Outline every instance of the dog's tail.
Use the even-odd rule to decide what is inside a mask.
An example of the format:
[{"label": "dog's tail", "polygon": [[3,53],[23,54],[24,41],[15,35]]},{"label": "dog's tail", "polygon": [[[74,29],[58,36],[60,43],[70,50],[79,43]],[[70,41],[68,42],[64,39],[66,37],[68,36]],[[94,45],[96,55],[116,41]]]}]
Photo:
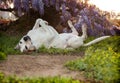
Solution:
[{"label": "dog's tail", "polygon": [[111,36],[104,36],[97,38],[94,40],[88,43],[83,45],[84,46],[89,46],[98,42],[110,37]]},{"label": "dog's tail", "polygon": [[77,31],[70,20],[68,20],[68,24],[72,31],[72,34],[77,35],[79,35],[78,31]]}]

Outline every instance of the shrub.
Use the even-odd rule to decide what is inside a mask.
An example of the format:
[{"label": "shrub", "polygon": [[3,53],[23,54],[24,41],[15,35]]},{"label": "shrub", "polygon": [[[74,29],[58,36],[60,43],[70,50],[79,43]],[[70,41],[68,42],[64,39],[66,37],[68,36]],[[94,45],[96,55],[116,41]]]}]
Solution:
[{"label": "shrub", "polygon": [[120,45],[119,42],[120,44],[119,40],[120,42],[120,37],[112,37],[110,38],[105,40],[97,44],[91,46],[86,49],[85,53],[85,57],[81,59],[73,61],[67,63],[66,66],[71,69],[76,69],[82,71],[84,71],[85,76],[89,78],[96,79],[96,81],[100,81],[101,80],[106,83],[114,83],[118,81],[119,79],[119,65],[120,53],[119,49]]}]

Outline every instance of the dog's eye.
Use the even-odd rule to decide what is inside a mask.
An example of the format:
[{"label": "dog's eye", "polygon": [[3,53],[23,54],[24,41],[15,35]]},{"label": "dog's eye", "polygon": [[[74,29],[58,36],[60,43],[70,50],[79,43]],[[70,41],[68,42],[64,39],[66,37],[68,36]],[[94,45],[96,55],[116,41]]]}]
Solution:
[{"label": "dog's eye", "polygon": [[27,49],[28,49],[26,45],[25,47]]},{"label": "dog's eye", "polygon": [[21,40],[20,43],[21,44],[22,44]]}]

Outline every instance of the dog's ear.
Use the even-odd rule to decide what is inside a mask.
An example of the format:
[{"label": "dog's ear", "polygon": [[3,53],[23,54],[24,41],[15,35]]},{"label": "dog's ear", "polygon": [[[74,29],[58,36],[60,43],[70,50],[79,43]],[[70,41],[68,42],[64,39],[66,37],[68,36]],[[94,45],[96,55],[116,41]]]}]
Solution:
[{"label": "dog's ear", "polygon": [[28,36],[26,36],[22,38],[24,39],[22,40],[27,41],[32,39]]}]

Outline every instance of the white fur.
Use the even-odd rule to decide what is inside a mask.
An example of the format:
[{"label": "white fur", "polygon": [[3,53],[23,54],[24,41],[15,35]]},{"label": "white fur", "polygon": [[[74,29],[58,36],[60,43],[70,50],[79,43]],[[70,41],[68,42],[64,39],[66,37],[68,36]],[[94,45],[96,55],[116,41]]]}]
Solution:
[{"label": "white fur", "polygon": [[[22,37],[20,41],[15,48],[16,49],[18,49],[22,52],[26,51],[25,45],[26,46],[28,47],[28,49],[28,50],[32,48],[29,48],[29,47],[33,47],[34,45],[35,49],[37,49],[43,45],[47,48],[48,48],[48,47],[53,39],[54,39],[54,37],[58,35],[58,33],[55,29],[54,30],[52,26],[48,25],[49,24],[45,21],[41,19],[37,19],[35,24],[33,28],[33,29],[28,32],[27,35],[28,36],[31,38],[31,42],[30,40],[31,44],[29,42],[29,44],[23,40],[24,36],[23,39]],[[40,24],[41,27],[39,27]],[[22,44],[19,43],[22,42]]]},{"label": "white fur", "polygon": [[[48,22],[41,19],[37,19],[35,24],[32,30],[31,30],[27,33],[27,37],[28,35],[31,39],[30,41],[26,41],[22,40],[24,39],[24,37],[19,41],[23,43],[22,44],[18,43],[19,44],[15,47],[18,48],[19,48],[21,52],[27,51],[31,49],[33,50],[35,49],[39,49],[39,46],[40,48],[43,44],[46,48],[52,48],[50,47],[56,48],[67,49],[71,48],[69,49],[73,48],[71,49],[77,48],[81,46],[88,46],[95,43],[107,38],[111,36],[104,36],[96,39],[86,44],[84,44],[84,41],[87,37],[87,28],[86,24],[83,24],[82,27],[82,34],[83,32],[82,36],[78,36],[78,32],[77,31],[72,24],[72,22],[70,21],[68,21],[68,24],[72,31],[71,33],[64,33],[58,34],[58,33],[52,26],[48,25]],[[28,49],[25,49],[25,47],[26,45]]]},{"label": "white fur", "polygon": [[[40,19],[38,19],[35,26],[38,26],[36,27],[35,27],[30,31],[29,31],[27,35],[31,37],[33,45],[36,47],[37,50],[40,46],[44,45],[47,49],[49,45],[54,37],[58,35],[57,31],[53,29],[53,27],[45,23],[47,23],[47,22]],[[38,28],[39,23],[42,27],[39,27]]]},{"label": "white fur", "polygon": [[84,44],[84,42],[87,37],[87,25],[85,24],[82,25],[82,34],[83,32],[82,36],[78,36],[78,34],[76,30],[72,24],[71,20],[70,22],[69,20],[68,23],[72,31],[72,33],[62,33],[57,36],[53,41],[49,47],[50,48],[51,47],[64,49],[68,49],[71,48],[69,49],[74,48],[72,49],[77,48],[81,46],[88,46],[98,42],[107,38],[111,36],[104,36],[96,39],[86,44]]}]

